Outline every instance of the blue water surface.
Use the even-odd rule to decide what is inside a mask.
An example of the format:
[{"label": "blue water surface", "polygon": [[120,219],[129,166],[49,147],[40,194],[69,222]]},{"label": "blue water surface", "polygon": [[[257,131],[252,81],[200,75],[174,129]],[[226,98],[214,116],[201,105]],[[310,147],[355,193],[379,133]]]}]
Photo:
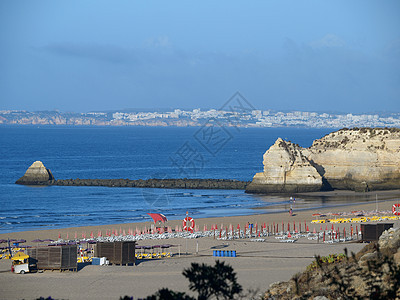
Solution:
[{"label": "blue water surface", "polygon": [[278,129],[224,128],[214,127],[212,132],[209,128],[138,127],[72,127],[50,126],[0,126],[0,163],[2,167],[0,174],[0,233],[27,230],[62,228],[79,225],[95,225],[149,221],[148,212],[162,212],[170,219],[181,219],[187,210],[194,218],[239,215],[259,213],[258,208],[288,203],[288,199],[284,197],[269,197],[246,194],[239,190],[195,190],[92,187],[70,187],[54,186],[36,187],[13,184],[35,160],[40,160],[50,169],[56,179],[79,178],[123,178],[136,179],[159,178],[220,178],[250,181],[256,172],[263,171],[262,156],[278,137],[292,141],[304,147],[310,146],[313,140],[329,133],[332,129]]}]

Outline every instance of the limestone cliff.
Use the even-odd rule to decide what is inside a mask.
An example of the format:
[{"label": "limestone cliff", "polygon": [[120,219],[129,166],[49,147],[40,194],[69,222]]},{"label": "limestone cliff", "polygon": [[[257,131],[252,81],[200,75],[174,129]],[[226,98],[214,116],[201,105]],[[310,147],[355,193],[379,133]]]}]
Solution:
[{"label": "limestone cliff", "polygon": [[36,185],[45,183],[54,180],[54,178],[50,170],[45,167],[41,161],[35,161],[27,170],[24,175],[16,181],[17,184],[32,185]]},{"label": "limestone cliff", "polygon": [[264,153],[264,172],[255,175],[251,184],[247,187],[247,191],[273,192],[296,192],[320,190],[322,186],[322,176],[317,172],[316,168],[312,166],[308,158],[303,155],[301,147],[290,142],[283,141],[282,139],[278,138],[274,145]]},{"label": "limestone cliff", "polygon": [[346,189],[360,191],[387,189],[400,189],[400,129],[394,128],[355,128],[353,129],[344,129],[331,133],[320,139],[314,141],[311,147],[303,148],[288,142],[278,139],[264,155],[264,172],[256,174],[246,190],[248,192],[262,193],[277,192],[294,192],[315,191],[323,189]]}]

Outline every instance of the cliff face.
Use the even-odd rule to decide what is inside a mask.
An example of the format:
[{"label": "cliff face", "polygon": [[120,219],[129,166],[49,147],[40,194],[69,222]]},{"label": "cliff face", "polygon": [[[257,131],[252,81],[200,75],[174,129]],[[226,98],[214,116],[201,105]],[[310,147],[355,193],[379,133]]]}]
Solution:
[{"label": "cliff face", "polygon": [[16,181],[17,184],[32,185],[38,185],[54,180],[54,178],[50,170],[45,167],[41,161],[35,161],[27,170],[24,175]]},{"label": "cliff face", "polygon": [[389,129],[373,128],[344,129],[331,133],[320,139],[314,141],[311,147],[303,148],[288,142],[278,139],[264,155],[264,172],[256,174],[246,191],[258,193],[280,192],[293,192],[316,191],[323,189],[346,189],[360,191],[400,188],[400,129],[394,128]]},{"label": "cliff face", "polygon": [[282,139],[278,138],[274,145],[264,153],[264,172],[255,174],[252,183],[248,186],[247,191],[273,192],[295,192],[320,190],[322,186],[322,177],[312,165],[308,159],[302,152],[302,148],[297,145],[290,142],[283,141]]}]

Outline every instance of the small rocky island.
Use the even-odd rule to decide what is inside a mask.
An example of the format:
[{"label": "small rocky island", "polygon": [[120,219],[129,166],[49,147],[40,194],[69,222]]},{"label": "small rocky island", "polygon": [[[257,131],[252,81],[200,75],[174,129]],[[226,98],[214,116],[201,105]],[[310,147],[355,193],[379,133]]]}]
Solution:
[{"label": "small rocky island", "polygon": [[24,175],[16,181],[16,184],[29,185],[46,185],[49,183],[54,181],[54,177],[49,169],[47,169],[41,161],[35,161],[27,170]]},{"label": "small rocky island", "polygon": [[295,193],[337,189],[343,190],[363,191],[400,189],[400,128],[357,128],[349,129],[345,128],[329,134],[319,139],[315,140],[310,148],[303,148],[289,141],[285,141],[280,138],[266,151],[263,157],[264,171],[255,175],[252,181],[246,188],[247,193]]}]

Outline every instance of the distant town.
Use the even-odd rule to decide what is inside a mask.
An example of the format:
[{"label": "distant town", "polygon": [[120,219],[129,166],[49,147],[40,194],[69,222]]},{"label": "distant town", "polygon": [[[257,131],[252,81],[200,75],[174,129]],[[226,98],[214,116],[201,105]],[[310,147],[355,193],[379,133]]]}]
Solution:
[{"label": "distant town", "polygon": [[91,126],[172,126],[179,127],[200,126],[216,124],[220,126],[254,127],[262,128],[267,127],[287,127],[320,128],[365,127],[400,127],[400,113],[348,114],[294,111],[286,112],[248,109],[238,110],[217,110],[213,109],[203,110],[198,108],[191,110],[174,109],[170,111],[161,112],[153,111],[127,111],[97,112],[77,113],[53,111],[40,111],[32,112],[20,110],[0,110],[0,124],[13,125],[52,125]]}]

